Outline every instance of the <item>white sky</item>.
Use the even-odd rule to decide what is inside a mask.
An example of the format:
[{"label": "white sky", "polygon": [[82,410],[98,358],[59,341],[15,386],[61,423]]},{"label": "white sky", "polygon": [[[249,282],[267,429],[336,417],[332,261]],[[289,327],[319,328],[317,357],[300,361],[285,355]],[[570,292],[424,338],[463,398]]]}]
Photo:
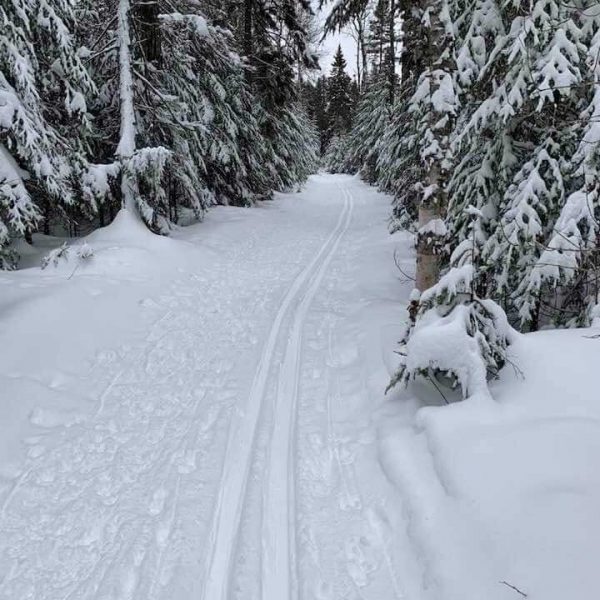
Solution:
[{"label": "white sky", "polygon": [[[322,55],[320,59],[321,66],[324,74],[329,73],[332,60],[338,45],[341,44],[344,55],[348,64],[347,70],[350,75],[356,74],[356,42],[348,35],[343,33],[334,35],[328,36],[323,44],[322,51]],[[324,7],[320,15],[321,20],[324,21],[327,14],[333,4],[331,3]],[[318,10],[318,0],[312,0],[315,6],[315,10]]]}]

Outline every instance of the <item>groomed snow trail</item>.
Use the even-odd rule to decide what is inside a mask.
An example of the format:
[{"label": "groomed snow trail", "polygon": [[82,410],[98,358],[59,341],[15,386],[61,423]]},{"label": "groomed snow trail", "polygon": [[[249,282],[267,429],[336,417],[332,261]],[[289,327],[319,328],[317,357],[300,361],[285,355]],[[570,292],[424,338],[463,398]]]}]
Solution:
[{"label": "groomed snow trail", "polygon": [[279,376],[276,428],[271,443],[271,459],[268,469],[269,476],[264,537],[265,565],[262,582],[265,598],[285,598],[290,596],[290,547],[288,539],[289,520],[288,513],[290,478],[290,439],[293,434],[293,414],[298,384],[298,368],[301,332],[305,315],[331,257],[348,226],[352,211],[351,199],[346,198],[338,223],[315,257],[293,282],[285,296],[276,314],[260,359],[245,410],[233,417],[225,458],[225,462],[215,514],[215,522],[211,535],[212,552],[204,597],[217,600],[226,600],[229,596],[230,573],[253,450],[256,431],[269,375],[273,368],[273,361],[277,342],[289,313],[293,313],[293,323],[289,332],[286,352]]},{"label": "groomed snow trail", "polygon": [[[95,266],[80,269],[72,278],[41,280],[37,272],[16,274],[18,286],[39,291],[41,300],[27,309],[56,314],[49,339],[56,340],[76,322],[77,336],[57,354],[49,344],[39,365],[35,356],[7,357],[0,373],[0,384],[33,406],[22,441],[27,453],[0,472],[0,600],[342,600],[392,600],[403,597],[421,575],[410,545],[396,492],[379,465],[373,410],[381,402],[402,317],[392,253],[396,245],[385,231],[390,201],[352,177],[314,176],[302,193],[284,195],[253,210],[217,207],[204,223],[180,230],[174,239],[156,242],[142,234],[128,247],[129,229],[122,238],[110,228],[96,238]],[[15,319],[7,333],[26,339],[33,313],[23,317],[23,330]],[[75,295],[91,318],[77,320],[69,304]]]}]

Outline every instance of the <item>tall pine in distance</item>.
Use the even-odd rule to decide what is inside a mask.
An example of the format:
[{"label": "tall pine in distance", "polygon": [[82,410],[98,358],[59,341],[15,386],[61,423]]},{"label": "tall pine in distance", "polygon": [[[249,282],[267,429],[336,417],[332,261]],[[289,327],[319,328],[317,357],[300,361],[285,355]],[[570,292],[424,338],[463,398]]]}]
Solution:
[{"label": "tall pine in distance", "polygon": [[326,109],[328,130],[327,131],[327,148],[324,160],[326,166],[331,172],[343,171],[344,158],[347,152],[347,136],[351,129],[358,88],[356,82],[351,79],[347,72],[347,62],[339,44],[332,63],[331,73],[327,81],[327,105]]},{"label": "tall pine in distance", "polygon": [[330,76],[327,83],[327,111],[330,135],[332,136],[342,136],[348,132],[352,123],[352,115],[355,96],[355,92],[352,80],[347,72],[347,63],[342,51],[341,46],[339,44],[333,60]]}]

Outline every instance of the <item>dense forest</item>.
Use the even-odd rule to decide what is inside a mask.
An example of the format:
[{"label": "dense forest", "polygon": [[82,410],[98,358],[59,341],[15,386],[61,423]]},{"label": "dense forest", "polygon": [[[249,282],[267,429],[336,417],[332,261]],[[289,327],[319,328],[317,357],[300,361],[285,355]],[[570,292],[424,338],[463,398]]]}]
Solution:
[{"label": "dense forest", "polygon": [[32,231],[81,233],[110,222],[121,205],[137,212],[151,230],[165,235],[186,209],[199,217],[212,204],[248,205],[300,182],[316,169],[315,127],[309,120],[297,94],[297,76],[317,64],[307,33],[311,13],[308,2],[222,2],[185,0],[146,2],[119,0],[105,2],[60,0],[20,1],[0,5],[3,30],[0,39],[0,228],[1,264],[5,269],[15,265],[16,257],[7,245],[14,234],[30,239]]},{"label": "dense forest", "polygon": [[[437,0],[412,3],[408,8],[393,1],[341,0],[335,4],[325,28],[350,27],[358,39],[359,72],[358,95],[343,78],[340,60],[335,61],[330,101],[340,104],[335,114],[344,115],[344,101],[351,106],[350,124],[329,121],[324,164],[333,172],[356,173],[393,196],[392,230],[408,228],[416,233],[417,256],[415,290],[409,308],[410,318],[401,353],[404,357],[397,379],[406,381],[419,373],[443,372],[458,381],[468,394],[505,365],[513,328],[531,332],[541,328],[590,325],[598,302],[599,219],[598,141],[600,18],[596,5],[570,5],[550,0],[504,3],[485,0],[470,2]],[[478,358],[469,362],[443,353],[443,339],[450,335],[463,336],[465,352]],[[336,89],[344,86],[347,93],[342,102]]]},{"label": "dense forest", "polygon": [[0,600],[598,600],[597,560],[600,555],[600,407],[595,371],[600,361],[600,2],[539,0],[0,0]]}]

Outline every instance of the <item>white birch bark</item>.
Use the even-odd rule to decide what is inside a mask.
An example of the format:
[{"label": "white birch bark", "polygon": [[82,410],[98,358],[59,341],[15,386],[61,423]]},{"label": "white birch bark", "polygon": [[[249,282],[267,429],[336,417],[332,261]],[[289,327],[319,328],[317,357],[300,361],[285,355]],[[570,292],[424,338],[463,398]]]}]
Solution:
[{"label": "white birch bark", "polygon": [[129,19],[131,8],[131,0],[119,0],[118,13],[118,33],[120,84],[119,88],[120,96],[120,137],[116,152],[118,158],[121,165],[121,180],[122,206],[133,213],[137,213],[136,205],[137,187],[135,176],[131,173],[129,164],[136,148],[136,129],[133,93],[133,80],[131,58],[131,43]]}]

